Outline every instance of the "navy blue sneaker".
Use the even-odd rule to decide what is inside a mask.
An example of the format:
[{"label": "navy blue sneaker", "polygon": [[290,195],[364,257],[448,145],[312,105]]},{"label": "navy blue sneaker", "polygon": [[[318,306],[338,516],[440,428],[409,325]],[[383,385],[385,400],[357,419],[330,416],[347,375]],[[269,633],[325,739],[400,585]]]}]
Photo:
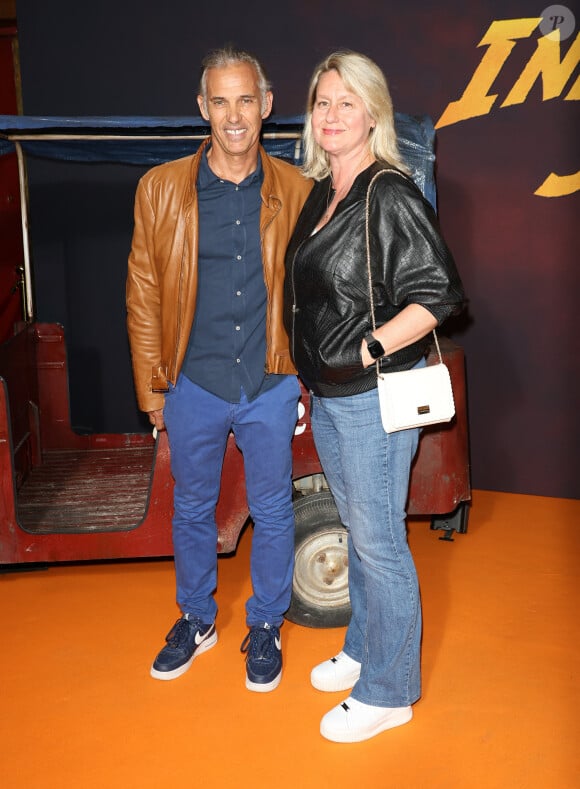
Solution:
[{"label": "navy blue sneaker", "polygon": [[150,672],[152,677],[162,680],[171,680],[177,678],[187,671],[193,662],[194,658],[213,647],[217,642],[217,633],[214,624],[204,624],[197,618],[188,619],[185,615],[176,622],[166,637],[167,644],[157,655]]},{"label": "navy blue sneaker", "polygon": [[250,690],[261,692],[268,692],[275,689],[281,681],[282,669],[282,662],[281,641],[279,627],[267,624],[252,627],[241,645],[241,652],[246,654],[246,687]]}]

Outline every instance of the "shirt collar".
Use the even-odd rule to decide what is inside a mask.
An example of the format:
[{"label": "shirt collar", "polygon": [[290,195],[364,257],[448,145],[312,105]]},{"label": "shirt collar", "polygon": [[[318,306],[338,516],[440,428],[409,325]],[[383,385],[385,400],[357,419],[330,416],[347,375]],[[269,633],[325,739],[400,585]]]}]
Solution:
[{"label": "shirt collar", "polygon": [[[211,185],[223,181],[211,170],[207,158],[207,154],[211,147],[211,143],[203,149],[197,180],[197,185],[198,189],[206,188]],[[245,178],[239,185],[241,187],[251,186],[256,182],[261,184],[263,180],[263,171],[261,157],[258,153],[257,165],[256,169]]]}]

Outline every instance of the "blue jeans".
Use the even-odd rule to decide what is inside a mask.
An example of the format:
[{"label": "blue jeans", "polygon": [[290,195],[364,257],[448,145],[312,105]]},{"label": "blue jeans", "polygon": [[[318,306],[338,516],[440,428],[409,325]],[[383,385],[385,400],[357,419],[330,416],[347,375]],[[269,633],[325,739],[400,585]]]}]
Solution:
[{"label": "blue jeans", "polygon": [[357,700],[374,706],[395,707],[410,705],[419,698],[421,691],[420,669],[421,611],[418,581],[406,534],[406,510],[411,465],[418,445],[419,429],[413,429],[387,434],[382,429],[377,390],[347,397],[325,398],[313,397],[312,428],[321,463],[338,508],[341,520],[349,531],[349,588],[352,614],[345,638],[344,651],[361,665],[361,675],[350,694]]},{"label": "blue jeans", "polygon": [[182,611],[209,623],[214,622],[217,612],[214,594],[217,582],[217,530],[215,511],[219,494],[222,468],[229,432],[233,431],[237,445],[243,454],[248,504],[254,525],[251,555],[251,572],[253,595],[246,603],[247,626],[267,623],[279,626],[290,603],[294,554],[294,521],[292,501],[292,466],[291,441],[298,414],[299,385],[295,376],[287,376],[278,384],[249,403],[243,393],[240,403],[228,403],[194,384],[185,375],[181,375],[166,397],[164,415],[171,452],[171,469],[175,482],[174,493],[173,540],[178,604]]}]

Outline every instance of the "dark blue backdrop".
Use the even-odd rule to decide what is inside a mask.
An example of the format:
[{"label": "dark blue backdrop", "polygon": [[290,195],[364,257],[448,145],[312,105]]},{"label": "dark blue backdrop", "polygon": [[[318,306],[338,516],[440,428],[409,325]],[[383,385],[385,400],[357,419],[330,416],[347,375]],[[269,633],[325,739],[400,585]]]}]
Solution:
[{"label": "dark blue backdrop", "polygon": [[[72,0],[18,0],[24,113],[31,115],[188,115],[194,112],[200,59],[208,49],[232,41],[255,52],[264,62],[274,85],[276,114],[301,114],[310,73],[318,60],[335,48],[348,47],[370,54],[386,72],[398,112],[429,114],[437,124],[437,181],[442,229],[455,255],[470,298],[469,314],[450,327],[467,356],[473,487],[568,497],[578,497],[580,426],[576,411],[580,398],[574,301],[580,285],[575,249],[579,178],[558,182],[550,197],[535,193],[549,175],[572,176],[577,172],[578,104],[578,57],[572,49],[577,27],[553,50],[535,21],[543,9],[532,2],[444,0],[436,6],[425,0],[401,3],[336,0],[332,3],[300,0],[285,6],[249,0],[242,4],[224,0],[218,5],[176,0],[163,5],[147,0],[87,4]],[[134,408],[124,329],[123,281],[132,223],[132,198],[140,167],[76,165],[64,174],[60,165],[35,161],[30,168],[31,219],[39,317],[65,323],[75,374],[71,384],[76,422],[90,429],[132,429],[140,423]],[[451,122],[445,121],[446,107],[459,100],[470,85],[473,102]],[[576,2],[566,5],[580,19]]]}]

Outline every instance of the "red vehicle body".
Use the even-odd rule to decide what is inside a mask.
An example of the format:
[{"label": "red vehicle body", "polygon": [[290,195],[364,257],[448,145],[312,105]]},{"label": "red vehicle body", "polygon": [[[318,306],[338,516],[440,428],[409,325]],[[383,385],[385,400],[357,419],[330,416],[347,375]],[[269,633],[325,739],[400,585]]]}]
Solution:
[{"label": "red vehicle body", "polygon": [[[70,426],[67,360],[64,330],[57,324],[28,323],[0,348],[0,564],[163,556],[171,556],[172,483],[167,435],[160,433],[156,440],[150,434],[76,434]],[[464,360],[461,348],[442,337],[442,353],[452,375],[457,414],[451,424],[424,429],[412,475],[408,508],[409,515],[439,516],[440,525],[450,518],[454,531],[465,531],[465,508],[470,499]],[[249,514],[246,498],[242,457],[231,436],[226,453],[217,512],[218,536],[217,552],[233,552]],[[309,394],[303,389],[293,447],[293,471],[297,500],[322,492],[324,483],[311,481],[322,473],[314,445],[309,418]]]},{"label": "red vehicle body", "polygon": [[[23,148],[45,155],[67,158],[98,155],[98,160],[131,161],[137,145],[138,161],[167,148],[165,159],[194,151],[207,130],[192,134],[188,119],[177,119],[171,137],[143,135],[143,119],[128,123],[126,119],[55,119],[46,126],[46,120],[3,115],[0,155],[15,141],[19,166],[24,248],[23,287],[25,320],[17,325],[14,335],[0,344],[0,565],[11,565],[171,556],[172,483],[169,447],[165,432],[154,439],[150,433],[77,433],[71,427],[66,340],[62,325],[36,321],[32,293],[32,274],[28,249]],[[347,533],[341,524],[316,453],[309,418],[309,393],[303,389],[293,443],[293,476],[295,492],[296,564],[290,619],[315,627],[344,624],[349,615]],[[443,529],[446,537],[466,530],[470,488],[464,357],[461,348],[441,337],[441,352],[450,370],[456,403],[456,415],[450,424],[424,429],[412,473],[407,513],[431,517],[431,527]],[[242,457],[231,436],[226,450],[217,515],[217,553],[232,553],[249,518]],[[404,149],[414,162],[426,196],[434,200],[432,123],[426,118],[400,116],[400,141],[415,140]],[[284,124],[274,124],[271,143],[277,150],[284,144],[295,156],[300,135],[293,118],[286,132]],[[167,125],[168,119],[148,119],[148,132]],[[78,134],[77,126],[98,126],[99,135]],[[52,134],[53,128],[65,127],[66,134]]]}]

